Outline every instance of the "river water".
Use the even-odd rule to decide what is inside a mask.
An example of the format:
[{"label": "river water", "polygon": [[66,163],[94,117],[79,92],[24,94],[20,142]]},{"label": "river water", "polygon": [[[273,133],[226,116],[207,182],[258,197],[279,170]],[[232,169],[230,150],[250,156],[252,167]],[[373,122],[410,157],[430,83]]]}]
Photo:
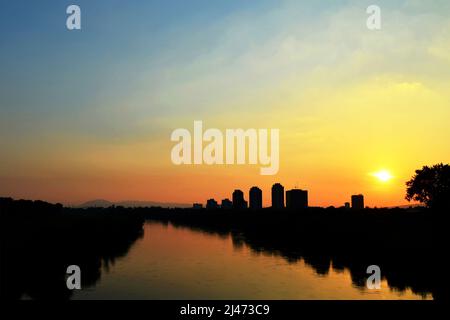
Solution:
[{"label": "river water", "polygon": [[400,291],[390,288],[384,279],[381,284],[381,289],[372,290],[352,284],[349,270],[335,270],[331,264],[328,271],[318,273],[302,260],[291,262],[275,253],[263,252],[256,252],[244,243],[236,244],[229,235],[223,236],[174,226],[147,222],[144,227],[144,235],[133,244],[126,256],[118,259],[113,263],[103,266],[101,277],[95,286],[76,291],[72,298],[77,299],[420,299],[431,298],[431,295],[424,296],[416,295],[409,289]]}]

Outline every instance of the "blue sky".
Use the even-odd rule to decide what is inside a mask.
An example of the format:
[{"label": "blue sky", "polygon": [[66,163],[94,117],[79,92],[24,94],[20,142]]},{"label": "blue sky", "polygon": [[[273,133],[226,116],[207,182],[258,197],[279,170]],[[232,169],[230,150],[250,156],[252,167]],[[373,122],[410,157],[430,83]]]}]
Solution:
[{"label": "blue sky", "polygon": [[[179,1],[121,1],[117,0],[99,1],[3,1],[1,5],[0,20],[2,74],[0,80],[2,110],[17,115],[21,112],[34,112],[37,117],[51,113],[55,115],[62,111],[71,114],[80,108],[91,108],[99,99],[106,103],[123,99],[139,85],[142,76],[155,84],[145,84],[159,90],[160,80],[157,76],[162,69],[188,64],[218,48],[228,32],[232,32],[233,43],[225,49],[229,59],[239,55],[255,42],[274,36],[283,28],[288,28],[295,22],[310,32],[316,31],[324,17],[356,1],[244,1],[240,0],[214,1],[209,0]],[[65,8],[73,2],[82,8],[82,31],[69,32],[65,28]],[[384,7],[402,7],[403,1],[382,1]],[[445,2],[435,2],[444,13]],[[242,33],[232,29],[233,23],[242,28]],[[277,10],[283,11],[283,7],[287,8],[282,17],[276,15]],[[159,113],[160,106],[154,105],[154,112]],[[148,74],[154,75],[155,79],[149,80]],[[276,12],[271,16],[266,13]]]},{"label": "blue sky", "polygon": [[[134,92],[143,97],[136,104],[145,104],[145,116],[195,111],[202,102],[194,99],[191,105],[178,106],[160,101],[151,101],[152,91],[158,95],[172,85],[162,81],[161,75],[170,70],[184,68],[203,56],[211,57],[211,52],[219,47],[230,61],[248,49],[247,45],[265,38],[275,30],[279,29],[278,17],[258,20],[259,16],[281,7],[278,1],[219,1],[188,1],[2,1],[0,20],[2,74],[0,80],[1,111],[9,121],[1,126],[16,135],[23,131],[23,125],[32,120],[39,133],[54,126],[54,131],[61,131],[59,124],[71,119],[65,129],[75,126],[81,130],[95,131],[98,137],[115,135],[118,130],[127,131],[129,126],[122,127],[128,118],[142,117],[142,109],[114,115],[114,107],[122,101],[127,105],[137,98]],[[65,28],[66,8],[71,3],[77,3],[82,9],[82,31],[69,31]],[[312,17],[311,12],[319,13],[324,9],[331,10],[332,6],[305,4],[299,13],[288,18],[301,20],[306,24]],[[236,38],[240,31],[232,30],[232,43],[224,51],[220,48],[222,40],[236,21],[243,27],[241,39]],[[190,70],[181,71],[175,75],[177,81],[190,81]],[[211,71],[206,63],[199,72]],[[241,24],[248,17],[248,23]]]}]

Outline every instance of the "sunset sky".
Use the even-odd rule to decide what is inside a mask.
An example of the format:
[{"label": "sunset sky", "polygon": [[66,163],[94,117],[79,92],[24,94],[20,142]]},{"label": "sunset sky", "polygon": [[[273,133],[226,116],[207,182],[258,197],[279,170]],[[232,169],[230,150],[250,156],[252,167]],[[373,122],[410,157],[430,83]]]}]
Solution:
[{"label": "sunset sky", "polygon": [[[450,1],[268,1],[221,0],[161,1],[38,1],[4,0],[0,8],[0,196],[76,204],[93,199],[122,200],[149,200],[165,202],[203,203],[209,198],[230,198],[234,188],[242,189],[248,199],[248,188],[257,184],[263,191],[263,203],[269,206],[271,185],[279,181],[288,189],[296,187],[309,190],[309,203],[314,206],[343,205],[354,193],[363,193],[368,206],[404,205],[405,183],[420,166],[450,161]],[[179,127],[193,130],[193,120],[202,120],[205,128],[276,128],[280,130],[280,170],[276,176],[260,176],[259,165],[174,166],[169,155],[175,143],[170,141],[171,132]],[[81,6],[82,31],[66,30],[66,7],[71,3]],[[381,8],[382,29],[374,31],[366,28],[366,7],[375,3]]]}]

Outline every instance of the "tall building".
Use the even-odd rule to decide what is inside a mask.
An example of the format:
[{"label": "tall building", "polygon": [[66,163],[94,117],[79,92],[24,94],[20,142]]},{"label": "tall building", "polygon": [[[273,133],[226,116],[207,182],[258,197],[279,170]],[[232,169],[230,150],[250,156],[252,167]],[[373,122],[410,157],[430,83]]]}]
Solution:
[{"label": "tall building", "polygon": [[308,207],[308,192],[305,190],[297,189],[294,189],[286,191],[286,207],[289,209],[303,209]]},{"label": "tall building", "polygon": [[218,204],[216,200],[212,199],[208,199],[206,205],[206,209],[216,209],[218,208]]},{"label": "tall building", "polygon": [[233,207],[233,205],[232,201],[227,198],[225,199],[223,199],[221,203],[221,207],[222,209],[226,209],[226,210],[234,208]]},{"label": "tall building", "polygon": [[354,209],[359,210],[364,209],[364,196],[361,194],[357,195],[352,195],[351,198],[351,205],[352,209]]},{"label": "tall building", "polygon": [[244,199],[244,195],[242,191],[240,190],[235,190],[232,195],[233,203],[233,208],[236,209],[243,209],[247,208],[247,203]]},{"label": "tall building", "polygon": [[262,209],[262,190],[255,186],[251,188],[249,192],[249,197],[250,209],[256,210],[258,209]]},{"label": "tall building", "polygon": [[272,186],[272,208],[278,209],[283,208],[284,208],[284,187],[279,183],[277,183]]}]

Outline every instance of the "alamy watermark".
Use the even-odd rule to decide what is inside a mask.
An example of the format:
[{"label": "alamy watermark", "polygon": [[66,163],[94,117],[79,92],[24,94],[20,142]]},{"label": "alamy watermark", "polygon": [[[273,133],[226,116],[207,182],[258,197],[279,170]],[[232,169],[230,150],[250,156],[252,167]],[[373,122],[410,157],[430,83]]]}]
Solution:
[{"label": "alamy watermark", "polygon": [[67,276],[66,281],[66,285],[69,290],[80,290],[81,288],[81,270],[79,266],[77,265],[71,265],[67,267],[66,272]]},{"label": "alamy watermark", "polygon": [[367,279],[366,284],[367,288],[373,290],[377,289],[381,289],[381,270],[379,266],[377,265],[370,265],[369,267],[368,265],[366,272],[367,274],[371,274]]},{"label": "alamy watermark", "polygon": [[381,28],[381,9],[379,6],[375,5],[371,5],[367,7],[366,12],[369,16],[366,21],[366,25],[369,30],[380,30]]},{"label": "alamy watermark", "polygon": [[188,129],[183,128],[179,128],[173,131],[171,135],[171,141],[178,142],[172,149],[171,154],[172,163],[179,165],[183,164],[188,165],[199,165],[203,164],[210,165],[228,165],[239,164],[237,165],[249,164],[254,165],[261,164],[260,175],[276,175],[279,169],[279,129],[270,129],[270,140],[269,138],[269,129],[226,129],[224,135],[220,129],[210,128],[203,132],[203,121],[194,121],[193,136]]},{"label": "alamy watermark", "polygon": [[80,30],[81,28],[81,8],[77,5],[69,5],[66,10],[66,14],[70,15],[66,18],[66,26],[68,30]]}]

